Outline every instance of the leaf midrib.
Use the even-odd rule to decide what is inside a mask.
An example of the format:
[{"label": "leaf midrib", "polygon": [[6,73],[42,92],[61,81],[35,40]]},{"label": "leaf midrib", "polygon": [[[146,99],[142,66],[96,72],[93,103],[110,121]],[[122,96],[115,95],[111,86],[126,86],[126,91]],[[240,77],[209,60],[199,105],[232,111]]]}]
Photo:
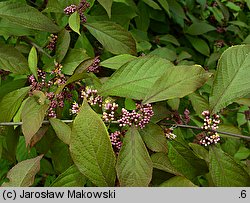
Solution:
[{"label": "leaf midrib", "polygon": [[[38,161],[40,161],[40,159],[38,159],[38,156],[36,161],[35,159],[35,162],[33,164],[28,170],[25,174],[25,177],[21,180],[20,187],[26,187],[22,185],[24,184],[23,183],[26,177],[27,177],[27,173],[28,174],[32,171],[34,170],[32,170],[35,165],[36,165]],[[35,175],[34,174],[34,176],[35,176]]]},{"label": "leaf midrib", "polygon": [[[156,92],[156,93],[149,97],[146,96],[145,98],[147,99],[142,102],[145,103],[146,103],[151,99],[162,92],[168,90],[168,89],[173,87],[174,86],[178,85],[184,81],[189,80],[191,80],[200,76],[210,75],[208,74],[210,73],[201,73],[203,74],[198,74],[192,77],[190,77],[184,80],[179,80],[179,81],[172,84],[173,85],[168,86],[168,88],[164,88],[158,89],[160,90]],[[148,95],[150,95],[149,93]]]},{"label": "leaf midrib", "polygon": [[219,158],[220,156],[217,152],[216,154],[216,149],[215,151],[214,147],[212,147],[212,151],[213,151],[215,156],[214,157],[215,161],[219,164],[217,164],[221,170],[222,171],[221,174],[222,172],[222,177],[224,177],[224,180],[227,182],[228,186],[230,185],[227,179],[226,174],[226,173],[223,167],[220,163]]},{"label": "leaf midrib", "polygon": [[117,85],[114,87],[106,89],[105,90],[105,87],[103,91],[100,91],[100,93],[102,93],[106,92],[110,90],[116,89],[117,88],[128,84],[132,84],[137,82],[141,82],[139,81],[155,78],[159,78],[159,76],[150,76],[152,77],[147,77],[143,78],[130,81],[129,81],[123,83],[119,83],[121,84]]},{"label": "leaf midrib", "polygon": [[[92,25],[91,27],[91,24],[85,24],[90,27],[96,31],[97,31],[103,34],[107,37],[111,39],[116,41],[117,42],[122,45],[124,45],[130,49],[130,48],[127,44],[120,41],[118,39],[111,36],[106,32],[102,31],[103,30],[97,29],[99,28]],[[128,37],[130,36],[127,35],[122,35]],[[120,31],[122,30],[117,30]],[[94,24],[93,22],[92,24]],[[113,24],[112,26],[114,26]],[[110,25],[111,27],[111,24]]]}]

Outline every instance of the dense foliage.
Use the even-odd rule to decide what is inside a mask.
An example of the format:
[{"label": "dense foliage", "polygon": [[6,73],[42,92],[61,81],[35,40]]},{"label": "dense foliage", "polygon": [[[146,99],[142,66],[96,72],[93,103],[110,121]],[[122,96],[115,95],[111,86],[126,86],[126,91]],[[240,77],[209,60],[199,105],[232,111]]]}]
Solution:
[{"label": "dense foliage", "polygon": [[250,186],[250,79],[250,32],[249,0],[74,0],[0,0],[0,185],[5,186],[189,186]]}]

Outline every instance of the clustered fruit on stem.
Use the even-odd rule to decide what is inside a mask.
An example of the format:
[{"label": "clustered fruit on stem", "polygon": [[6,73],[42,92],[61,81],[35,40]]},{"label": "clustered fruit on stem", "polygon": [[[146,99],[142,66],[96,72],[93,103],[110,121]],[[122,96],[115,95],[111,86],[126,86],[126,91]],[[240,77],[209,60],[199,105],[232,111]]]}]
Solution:
[{"label": "clustered fruit on stem", "polygon": [[202,145],[207,146],[212,144],[216,144],[220,141],[220,137],[218,133],[216,131],[218,128],[218,124],[220,123],[219,116],[220,115],[214,114],[212,116],[208,110],[205,111],[203,111],[202,114],[204,117],[204,123],[202,127],[200,128],[204,129],[205,133],[203,137],[200,139],[199,143]]},{"label": "clustered fruit on stem", "polygon": [[[134,125],[137,127],[143,128],[149,123],[151,118],[154,114],[151,104],[146,104],[136,103],[136,110],[129,111],[122,107],[122,113],[120,116],[117,112],[119,105],[106,98],[103,103],[103,98],[99,95],[97,90],[87,86],[87,87],[83,88],[81,92],[81,98],[86,100],[92,106],[96,105],[102,107],[103,113],[102,118],[104,122],[109,124],[113,121],[118,123],[120,128]],[[124,131],[117,131],[110,133],[110,137],[111,143],[116,154],[118,154],[120,150],[122,143],[121,137],[125,136],[124,135]],[[74,102],[70,110],[70,114],[79,114],[80,105],[76,102]]]},{"label": "clustered fruit on stem", "polygon": [[85,14],[84,16],[84,12],[90,7],[89,1],[88,3],[86,0],[81,0],[79,4],[80,5],[71,4],[73,5],[68,6],[64,9],[64,13],[67,15],[70,15],[77,11],[78,12],[80,16],[80,20],[83,25],[84,22],[85,24],[87,20]]},{"label": "clustered fruit on stem", "polygon": [[177,137],[173,132],[173,128],[171,126],[170,128],[166,128],[164,129],[164,133],[167,139],[173,140],[174,139]]},{"label": "clustered fruit on stem", "polygon": [[116,132],[110,133],[110,139],[113,149],[116,154],[117,156],[121,148],[122,144],[121,137],[122,137],[124,133],[123,133],[119,131],[114,131]]},{"label": "clustered fruit on stem", "polygon": [[49,43],[46,47],[48,50],[53,51],[56,49],[56,45],[58,37],[57,35],[53,34],[52,33],[49,37]]},{"label": "clustered fruit on stem", "polygon": [[100,65],[99,67],[100,60],[98,55],[97,57],[95,57],[92,64],[87,68],[87,72],[89,72],[98,73],[99,71]]},{"label": "clustered fruit on stem", "polygon": [[110,122],[115,120],[115,113],[118,108],[118,104],[114,103],[116,102],[110,103],[112,102],[107,101],[106,104],[104,104],[103,116],[102,117],[105,123],[106,122]]},{"label": "clustered fruit on stem", "polygon": [[136,104],[136,109],[131,112],[130,112],[124,108],[122,108],[122,115],[120,119],[118,120],[119,124],[120,127],[127,126],[125,125],[132,126],[133,123],[136,127],[144,128],[146,124],[148,124],[151,118],[154,114],[153,110],[152,109],[152,105],[150,104],[145,104],[143,105],[139,103]]},{"label": "clustered fruit on stem", "polygon": [[55,118],[57,117],[56,110],[58,108],[63,108],[64,106],[64,99],[71,100],[72,96],[70,89],[66,86],[60,93],[56,94],[51,89],[51,87],[58,86],[59,86],[66,83],[66,77],[62,73],[61,71],[62,67],[59,63],[55,63],[55,67],[53,71],[49,74],[39,69],[38,70],[37,72],[38,80],[35,79],[34,75],[30,75],[28,78],[28,82],[29,82],[31,87],[30,96],[32,95],[34,90],[42,91],[50,102],[50,104],[49,108],[47,112],[47,116],[50,118]]},{"label": "clustered fruit on stem", "polygon": [[102,97],[96,93],[99,92],[95,89],[91,89],[91,88],[87,86],[84,90],[81,91],[81,98],[86,99],[89,104],[90,102],[90,105],[95,105],[97,104],[100,108],[102,105]]}]

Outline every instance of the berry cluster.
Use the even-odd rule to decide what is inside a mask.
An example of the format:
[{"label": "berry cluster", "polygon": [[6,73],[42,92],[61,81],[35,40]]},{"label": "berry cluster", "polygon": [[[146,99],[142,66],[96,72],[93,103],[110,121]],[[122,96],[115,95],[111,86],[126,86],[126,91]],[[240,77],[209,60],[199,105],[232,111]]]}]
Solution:
[{"label": "berry cluster", "polygon": [[213,144],[213,143],[216,144],[220,141],[220,137],[218,133],[216,133],[208,132],[206,136],[204,136],[201,140],[200,138],[199,144],[206,146]]},{"label": "berry cluster", "polygon": [[84,13],[90,6],[89,2],[88,2],[85,0],[81,0],[78,6],[74,4],[73,4],[69,6],[64,9],[64,13],[67,15],[70,15],[77,11],[79,13],[80,17],[81,23],[86,23],[86,15],[85,17]]},{"label": "berry cluster", "polygon": [[89,104],[90,102],[90,105],[94,105],[98,104],[99,107],[103,106],[102,105],[102,98],[101,96],[97,94],[97,90],[93,89],[91,89],[91,88],[87,86],[84,91],[83,89],[81,92],[81,98],[82,98],[86,99]]},{"label": "berry cluster", "polygon": [[74,13],[76,10],[77,12],[77,6],[73,4],[69,6],[68,5],[65,9],[64,7],[64,12],[66,15],[70,15]]},{"label": "berry cluster", "polygon": [[151,104],[148,104],[142,105],[138,103],[136,105],[136,109],[131,112],[130,112],[124,108],[122,108],[122,117],[118,120],[119,124],[120,127],[128,125],[128,126],[132,126],[132,124],[135,124],[136,127],[144,128],[147,123],[149,123],[150,119],[154,114]]},{"label": "berry cluster", "polygon": [[51,73],[52,75],[53,73],[55,77],[54,78],[54,84],[57,85],[62,85],[66,83],[66,78],[64,74],[63,75],[61,71],[62,69],[62,65],[56,62],[55,64],[55,68]]},{"label": "berry cluster", "polygon": [[220,141],[220,137],[218,133],[216,132],[215,132],[218,128],[218,124],[220,123],[219,116],[220,115],[214,114],[212,116],[208,110],[205,111],[203,111],[202,114],[205,118],[204,119],[204,124],[202,127],[202,129],[206,130],[205,134],[204,135],[200,140],[199,143],[202,145],[207,146],[209,145],[218,143]]},{"label": "berry cluster", "polygon": [[201,127],[206,130],[210,130],[215,131],[217,128],[218,130],[218,124],[220,123],[219,116],[220,115],[214,114],[211,116],[209,111],[207,110],[205,111],[203,111],[202,114],[205,118],[204,119],[204,125]]},{"label": "berry cluster", "polygon": [[49,43],[46,47],[48,50],[53,51],[56,49],[56,44],[58,36],[53,34],[52,33],[49,37]]},{"label": "berry cluster", "polygon": [[167,117],[166,120],[172,120],[177,124],[188,124],[190,121],[190,111],[187,109],[185,109],[182,116],[177,110],[171,111],[170,117]]},{"label": "berry cluster", "polygon": [[28,82],[30,83],[31,87],[30,95],[32,95],[32,93],[35,89],[36,90],[40,91],[45,88],[48,88],[54,83],[51,81],[46,82],[46,72],[42,71],[43,70],[38,69],[37,73],[38,77],[38,81],[37,82],[34,76],[35,75],[30,75],[28,78]]},{"label": "berry cluster", "polygon": [[225,46],[226,44],[224,40],[215,40],[215,41],[214,45],[218,48],[221,48]]},{"label": "berry cluster", "polygon": [[70,108],[70,113],[73,114],[78,114],[80,109],[80,108],[77,102],[74,102],[71,109]]},{"label": "berry cluster", "polygon": [[[119,120],[116,119],[120,117],[118,116],[116,112],[118,108],[118,104],[117,104],[109,99],[108,99],[103,102],[103,98],[99,95],[97,90],[93,89],[88,86],[87,86],[81,90],[81,98],[86,100],[90,105],[97,105],[102,108],[103,113],[102,118],[104,122],[109,123],[113,121],[114,121],[118,122],[120,127],[123,127],[127,125],[131,127],[133,123],[136,127],[144,128],[154,114],[151,104],[147,104],[143,105],[139,103],[136,104],[136,109],[131,112],[130,112],[124,108],[122,108],[122,114]],[[70,110],[71,115],[72,114],[77,114],[79,111],[79,107],[78,103],[74,102]]]},{"label": "berry cluster", "polygon": [[118,108],[118,104],[114,103],[107,102],[104,106],[103,119],[105,122],[109,122],[114,120],[115,118],[115,112]]},{"label": "berry cluster", "polygon": [[72,97],[72,95],[67,91],[63,91],[60,93],[55,95],[53,92],[46,93],[47,99],[51,100],[50,101],[50,106],[48,110],[47,114],[49,118],[55,118],[57,117],[56,112],[56,110],[59,106],[59,108],[63,108],[64,106],[64,100],[67,98],[68,99]]},{"label": "berry cluster", "polygon": [[116,131],[110,134],[110,140],[113,148],[116,154],[118,155],[119,152],[121,148],[122,144],[121,138],[122,134],[120,131]]},{"label": "berry cluster", "polygon": [[164,131],[164,133],[167,139],[173,140],[174,139],[177,137],[173,132],[173,128],[165,128]]},{"label": "berry cluster", "polygon": [[190,121],[190,111],[187,109],[186,108],[183,114],[184,114],[184,120],[185,124],[188,124]]},{"label": "berry cluster", "polygon": [[29,84],[30,82],[31,88],[30,95],[32,95],[35,90],[43,91],[50,102],[50,106],[47,112],[47,116],[51,118],[55,118],[57,116],[56,114],[56,110],[59,106],[59,108],[63,108],[64,106],[64,100],[66,99],[70,100],[72,98],[72,94],[70,93],[70,89],[67,87],[64,88],[63,91],[58,94],[55,95],[54,92],[51,92],[50,87],[52,87],[52,85],[54,85],[58,86],[62,84],[65,84],[66,80],[65,76],[61,72],[61,70],[62,66],[56,62],[55,67],[55,68],[51,73],[49,77],[50,79],[51,75],[53,77],[49,80],[47,77],[47,73],[43,71],[38,69],[37,76],[38,74],[38,80],[35,79],[34,75],[29,76],[28,78]]},{"label": "berry cluster", "polygon": [[99,56],[98,56],[94,58],[92,65],[87,68],[87,72],[91,72],[98,73],[99,71],[100,66],[99,65],[100,61]]}]

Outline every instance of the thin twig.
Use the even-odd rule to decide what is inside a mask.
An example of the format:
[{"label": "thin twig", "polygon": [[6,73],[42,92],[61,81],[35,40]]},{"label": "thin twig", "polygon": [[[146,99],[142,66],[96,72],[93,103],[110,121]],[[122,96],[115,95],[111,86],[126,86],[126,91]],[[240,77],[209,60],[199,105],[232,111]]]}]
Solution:
[{"label": "thin twig", "polygon": [[[245,139],[250,141],[250,136],[246,136],[238,134],[227,132],[215,130],[206,130],[206,131],[215,132],[220,133],[218,134],[223,134],[234,137],[241,138]],[[175,126],[183,128],[187,128],[199,130],[205,131],[203,128],[195,126],[186,125],[178,124],[171,124],[165,123],[162,125],[171,126]]]},{"label": "thin twig", "polygon": [[[0,126],[14,126],[21,125],[24,123],[22,122],[2,122],[1,124],[0,122]],[[61,120],[62,122],[67,123],[71,123],[74,121],[72,120]],[[44,124],[48,124],[51,122],[49,120],[45,120],[41,123]]]},{"label": "thin twig", "polygon": [[[207,130],[205,131],[215,132],[226,135],[239,138],[242,138],[250,141],[250,136],[246,136],[238,134],[227,132],[221,131]],[[177,127],[193,129],[204,131],[204,129],[196,126],[185,125],[179,124],[173,124],[165,123],[162,125],[171,126],[177,126]],[[1,124],[0,122],[0,126],[14,126],[21,125],[24,123],[22,122],[2,122]],[[64,123],[71,123],[74,121],[72,120],[60,120]],[[41,123],[44,124],[49,124],[50,122],[49,120],[45,120]],[[116,121],[112,121],[112,123],[119,123]]]},{"label": "thin twig", "polygon": [[38,51],[46,55],[47,57],[52,58],[52,56],[50,56],[47,52],[43,50],[43,48],[38,45],[31,40],[30,38],[23,36],[20,38],[27,43],[35,47],[35,49],[36,47]]}]

